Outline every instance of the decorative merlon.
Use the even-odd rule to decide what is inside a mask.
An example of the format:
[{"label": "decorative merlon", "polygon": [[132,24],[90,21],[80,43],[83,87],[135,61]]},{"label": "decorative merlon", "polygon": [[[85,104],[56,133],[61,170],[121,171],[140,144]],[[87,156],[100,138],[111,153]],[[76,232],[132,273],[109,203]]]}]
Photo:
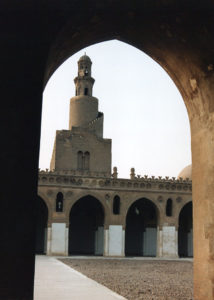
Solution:
[{"label": "decorative merlon", "polygon": [[118,177],[117,167],[115,167],[114,166],[113,171],[112,177],[115,179],[119,178]]}]

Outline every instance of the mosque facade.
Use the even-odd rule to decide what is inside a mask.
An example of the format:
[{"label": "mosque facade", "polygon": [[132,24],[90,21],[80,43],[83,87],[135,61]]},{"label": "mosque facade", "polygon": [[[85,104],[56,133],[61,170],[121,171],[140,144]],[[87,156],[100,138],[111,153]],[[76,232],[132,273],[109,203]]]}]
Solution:
[{"label": "mosque facade", "polygon": [[50,166],[50,170],[40,170],[38,178],[37,225],[36,252],[51,255],[92,255],[115,256],[121,257],[126,256],[140,256],[174,258],[193,256],[192,229],[192,193],[191,166],[186,167],[176,178],[135,175],[135,169],[131,167],[129,179],[118,178],[117,167],[111,168],[111,139],[103,138],[103,128],[104,114],[98,110],[98,99],[93,96],[93,90],[94,80],[91,73],[92,61],[87,55],[83,55],[78,62],[78,74],[74,80],[76,93],[70,100],[69,130],[57,130],[54,145]]}]

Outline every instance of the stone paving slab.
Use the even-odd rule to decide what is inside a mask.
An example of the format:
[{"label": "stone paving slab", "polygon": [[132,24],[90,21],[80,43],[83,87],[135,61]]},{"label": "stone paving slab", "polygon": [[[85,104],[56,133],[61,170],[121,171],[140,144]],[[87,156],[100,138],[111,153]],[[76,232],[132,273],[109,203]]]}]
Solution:
[{"label": "stone paving slab", "polygon": [[71,268],[59,261],[55,258],[46,256],[37,256],[36,259],[35,282],[34,287],[34,300],[102,300],[126,300],[125,298],[117,294],[109,289]]}]

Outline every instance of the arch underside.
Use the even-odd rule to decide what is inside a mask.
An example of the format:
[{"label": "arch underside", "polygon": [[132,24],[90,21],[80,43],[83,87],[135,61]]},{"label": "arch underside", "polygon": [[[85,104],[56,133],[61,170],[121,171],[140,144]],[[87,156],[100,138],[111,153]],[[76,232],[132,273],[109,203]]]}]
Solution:
[{"label": "arch underside", "polygon": [[47,250],[47,237],[48,217],[48,210],[47,205],[46,205],[44,200],[41,197],[37,196],[37,213],[36,230],[35,254],[46,254]]},{"label": "arch underside", "polygon": [[[69,20],[55,40],[50,51],[45,76],[45,84],[55,70],[68,58],[75,53],[85,47],[101,42],[115,39],[129,44],[143,51],[160,64],[170,76],[178,88],[183,97],[185,103],[191,120],[193,114],[199,111],[190,100],[193,96],[194,84],[197,84],[196,75],[199,71],[196,65],[197,63],[202,65],[206,62],[201,59],[204,49],[204,36],[202,26],[206,31],[213,17],[204,11],[196,8],[193,15],[191,10],[175,10],[173,4],[168,4],[170,13],[170,18],[166,18],[165,14],[159,11],[159,4],[155,7],[149,5],[144,7],[149,10],[143,10],[140,4],[136,3],[127,8],[125,3],[122,11],[120,5],[115,5],[114,11],[111,15],[111,20],[110,24],[108,10],[104,10],[100,9],[97,15],[91,13],[90,18],[90,24],[83,24],[83,15],[78,14],[75,19]],[[74,30],[76,26],[82,28],[77,34]],[[193,27],[194,23],[194,31],[187,31],[186,28]],[[212,36],[208,34],[206,39],[211,39]],[[206,46],[207,54],[207,58],[209,49]],[[213,54],[210,51],[210,60]],[[204,70],[209,66],[204,66]],[[200,2],[197,6],[200,7]],[[200,38],[200,43],[197,42]],[[193,78],[192,82],[189,80]]]},{"label": "arch underside", "polygon": [[132,204],[128,211],[126,219],[125,244],[125,256],[156,256],[157,248],[157,215],[155,205],[149,200],[144,198],[136,201]]},{"label": "arch underside", "polygon": [[188,202],[182,209],[179,215],[179,219],[178,236],[178,253],[179,257],[193,257],[193,227],[192,208],[192,202]]},{"label": "arch underside", "polygon": [[69,219],[69,254],[74,255],[79,255],[77,254],[86,255],[103,255],[103,249],[104,227],[104,213],[103,208],[100,202],[95,198],[91,196],[85,196],[76,202],[71,209]]}]

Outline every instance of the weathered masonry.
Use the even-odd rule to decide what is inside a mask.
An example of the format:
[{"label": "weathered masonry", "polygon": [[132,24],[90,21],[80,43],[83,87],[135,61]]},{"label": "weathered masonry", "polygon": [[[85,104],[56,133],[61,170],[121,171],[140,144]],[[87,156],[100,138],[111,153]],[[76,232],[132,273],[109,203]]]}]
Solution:
[{"label": "weathered masonry", "polygon": [[91,77],[91,59],[85,54],[78,62],[78,75],[74,80],[76,87],[76,96],[70,99],[70,115],[69,130],[57,131],[51,164],[49,170],[39,172],[39,178],[38,199],[39,207],[37,227],[37,237],[36,252],[52,255],[89,254],[111,256],[132,256],[189,257],[193,257],[192,234],[192,197],[191,166],[188,167],[179,175],[179,179],[166,177],[151,178],[136,176],[134,168],[131,169],[130,179],[124,179],[118,178],[116,166],[111,175],[111,139],[103,139],[103,113],[98,111],[98,99],[92,96],[92,88],[95,80]]},{"label": "weathered masonry", "polygon": [[[41,239],[37,246],[37,252],[52,255],[85,254],[112,256],[136,255],[145,256],[176,257],[189,257],[193,256],[192,241],[192,202],[191,181],[185,180],[150,178],[130,179],[123,179],[74,175],[68,171],[60,172],[40,171],[39,180],[38,199],[40,203],[39,215],[44,217],[40,222],[38,235],[43,239],[41,248]],[[115,208],[115,199],[120,199]],[[72,244],[73,239],[74,248]]]}]

